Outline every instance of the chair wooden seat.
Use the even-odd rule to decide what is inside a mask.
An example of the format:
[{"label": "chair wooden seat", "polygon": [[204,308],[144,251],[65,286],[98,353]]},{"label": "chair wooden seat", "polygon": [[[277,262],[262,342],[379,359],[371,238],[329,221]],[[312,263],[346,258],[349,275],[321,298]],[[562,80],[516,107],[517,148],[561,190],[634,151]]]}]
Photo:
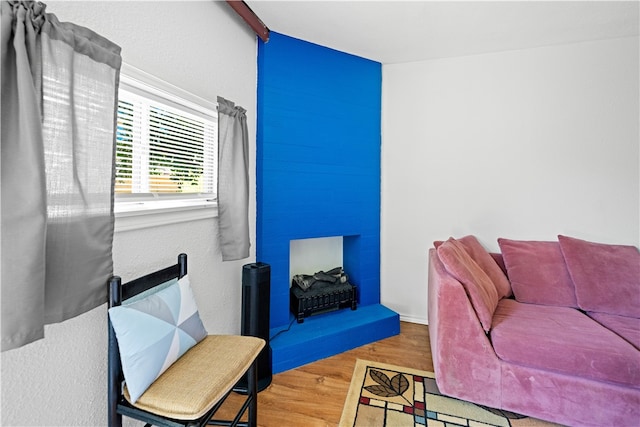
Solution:
[{"label": "chair wooden seat", "polygon": [[[234,386],[248,369],[265,344],[264,340],[255,337],[227,335],[209,335],[186,353],[162,374],[140,397],[132,406],[162,416],[175,419],[191,420],[199,418],[211,410],[215,403],[222,399]],[[131,403],[130,398],[125,386],[124,397]]]}]

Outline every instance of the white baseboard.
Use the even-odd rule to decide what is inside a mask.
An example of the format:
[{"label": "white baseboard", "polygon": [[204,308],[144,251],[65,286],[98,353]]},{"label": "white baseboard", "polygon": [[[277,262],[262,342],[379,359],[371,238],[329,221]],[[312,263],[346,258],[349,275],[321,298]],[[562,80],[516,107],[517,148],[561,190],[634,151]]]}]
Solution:
[{"label": "white baseboard", "polygon": [[419,324],[428,325],[428,319],[413,317],[400,314],[400,321],[402,321]]}]

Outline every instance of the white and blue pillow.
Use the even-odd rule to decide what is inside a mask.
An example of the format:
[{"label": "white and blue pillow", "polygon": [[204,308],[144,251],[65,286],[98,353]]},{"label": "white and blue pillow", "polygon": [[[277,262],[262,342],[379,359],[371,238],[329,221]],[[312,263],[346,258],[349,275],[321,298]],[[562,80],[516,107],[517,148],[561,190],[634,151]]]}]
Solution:
[{"label": "white and blue pillow", "polygon": [[159,376],[188,350],[207,336],[207,332],[202,324],[187,275],[176,283],[144,298],[131,303],[109,308],[109,316],[118,341],[123,372],[132,403],[134,403]]}]

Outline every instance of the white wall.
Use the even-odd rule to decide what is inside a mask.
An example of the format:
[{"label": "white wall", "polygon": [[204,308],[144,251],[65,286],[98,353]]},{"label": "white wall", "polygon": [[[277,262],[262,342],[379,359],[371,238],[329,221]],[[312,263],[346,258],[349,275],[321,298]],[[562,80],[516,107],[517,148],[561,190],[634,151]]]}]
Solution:
[{"label": "white wall", "polygon": [[498,251],[497,237],[536,240],[555,240],[558,233],[594,241],[638,245],[640,241],[639,192],[639,130],[638,41],[636,37],[383,66],[383,143],[382,158],[381,302],[399,312],[403,318],[427,323],[427,252],[435,240],[474,234],[490,250]]},{"label": "white wall", "polygon": [[[255,171],[256,68],[256,47],[255,36],[224,2],[69,2],[47,1],[47,11],[56,14],[61,21],[69,21],[89,28],[120,45],[125,62],[213,102],[219,95],[231,100],[247,109],[250,141],[250,170]],[[13,426],[106,426],[106,383],[107,351],[106,304],[67,322],[46,327],[45,339],[16,350],[2,353],[2,425]],[[241,266],[255,260],[255,249],[246,260],[222,263],[217,238],[217,220],[210,219],[116,233],[114,240],[114,270],[125,280],[174,262],[178,253],[183,251],[189,254],[189,274],[206,328],[211,332],[236,333],[240,332]],[[255,241],[255,174],[251,174],[250,234],[253,245]]]},{"label": "white wall", "polygon": [[292,280],[294,275],[303,274],[310,275],[320,271],[327,271],[338,266],[343,266],[343,236],[332,236],[334,237],[313,238],[294,240],[290,240],[289,261],[289,282]]}]

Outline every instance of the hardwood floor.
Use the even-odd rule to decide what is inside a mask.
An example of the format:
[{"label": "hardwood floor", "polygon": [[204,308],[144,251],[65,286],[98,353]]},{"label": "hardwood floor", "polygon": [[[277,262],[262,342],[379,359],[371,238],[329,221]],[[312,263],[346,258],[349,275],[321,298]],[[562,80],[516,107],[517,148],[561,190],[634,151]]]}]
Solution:
[{"label": "hardwood floor", "polygon": [[337,426],[348,390],[356,360],[361,359],[376,361],[430,371],[434,371],[429,343],[428,326],[401,322],[401,331],[399,335],[357,348],[335,356],[325,359],[288,371],[274,375],[271,386],[259,393],[258,403],[259,407],[258,425],[262,427],[314,427]]}]

